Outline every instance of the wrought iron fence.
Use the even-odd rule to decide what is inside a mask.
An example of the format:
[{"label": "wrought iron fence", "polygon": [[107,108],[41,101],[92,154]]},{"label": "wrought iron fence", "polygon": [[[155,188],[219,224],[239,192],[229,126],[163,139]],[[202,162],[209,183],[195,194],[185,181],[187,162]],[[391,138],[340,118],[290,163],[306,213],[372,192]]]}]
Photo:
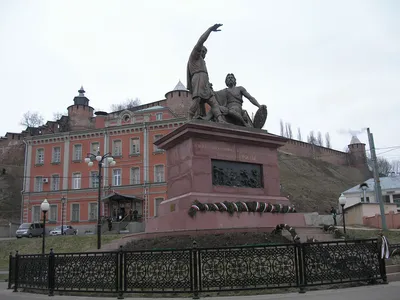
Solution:
[{"label": "wrought iron fence", "polygon": [[197,248],[195,244],[191,249],[178,250],[132,251],[122,251],[86,253],[70,253],[60,254],[51,252],[46,255],[10,255],[9,289],[13,283],[15,292],[20,288],[48,290],[50,296],[56,291],[68,291],[112,293],[122,298],[124,293],[191,293],[195,299],[201,292],[280,288],[299,288],[301,292],[308,286],[359,281],[371,281],[382,280],[386,283],[385,261],[381,258],[377,240],[354,240],[348,241],[274,245],[259,245],[240,247],[212,248]]}]

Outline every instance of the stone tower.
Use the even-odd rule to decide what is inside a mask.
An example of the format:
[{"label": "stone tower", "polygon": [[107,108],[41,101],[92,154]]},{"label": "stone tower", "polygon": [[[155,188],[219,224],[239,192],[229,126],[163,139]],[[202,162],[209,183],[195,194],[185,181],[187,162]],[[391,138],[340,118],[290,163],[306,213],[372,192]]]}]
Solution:
[{"label": "stone tower", "polygon": [[192,102],[192,98],[191,94],[182,83],[180,80],[173,90],[168,92],[165,94],[166,102],[167,106],[178,116],[183,116],[181,117],[187,116],[188,111],[190,106]]},{"label": "stone tower", "polygon": [[71,131],[88,129],[92,127],[92,121],[94,109],[89,106],[89,99],[84,95],[85,91],[82,86],[78,91],[78,96],[74,97],[74,104],[68,107],[69,126]]},{"label": "stone tower", "polygon": [[348,144],[349,154],[349,161],[352,166],[359,168],[365,168],[367,165],[366,152],[365,147],[366,145],[359,140],[357,136],[352,136],[352,138],[349,145]]}]

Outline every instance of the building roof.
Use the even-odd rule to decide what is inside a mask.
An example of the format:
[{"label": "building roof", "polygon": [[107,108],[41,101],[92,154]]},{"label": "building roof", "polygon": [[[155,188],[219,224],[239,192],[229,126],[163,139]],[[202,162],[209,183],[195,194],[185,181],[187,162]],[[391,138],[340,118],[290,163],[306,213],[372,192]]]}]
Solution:
[{"label": "building roof", "polygon": [[357,136],[353,135],[355,136],[352,136],[350,143],[350,145],[357,144],[362,144],[360,140],[359,140]]},{"label": "building roof", "polygon": [[179,81],[173,90],[174,91],[187,91],[187,89],[181,81],[179,79]]},{"label": "building roof", "polygon": [[[389,190],[400,189],[400,176],[389,176],[387,177],[380,177],[380,182],[382,191]],[[358,193],[362,191],[359,184],[343,192],[344,194],[353,193]],[[368,185],[368,187],[367,191],[374,191],[375,183],[374,178],[371,178],[364,182]]]}]

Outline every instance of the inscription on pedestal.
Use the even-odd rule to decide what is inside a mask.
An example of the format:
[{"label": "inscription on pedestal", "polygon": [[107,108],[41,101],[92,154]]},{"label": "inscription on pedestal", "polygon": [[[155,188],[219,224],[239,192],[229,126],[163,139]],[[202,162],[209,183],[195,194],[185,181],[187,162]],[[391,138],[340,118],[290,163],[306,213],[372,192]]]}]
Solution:
[{"label": "inscription on pedestal", "polygon": [[216,186],[244,187],[255,188],[263,188],[262,165],[258,164],[247,163],[237,162],[222,160],[212,160],[212,184]]}]

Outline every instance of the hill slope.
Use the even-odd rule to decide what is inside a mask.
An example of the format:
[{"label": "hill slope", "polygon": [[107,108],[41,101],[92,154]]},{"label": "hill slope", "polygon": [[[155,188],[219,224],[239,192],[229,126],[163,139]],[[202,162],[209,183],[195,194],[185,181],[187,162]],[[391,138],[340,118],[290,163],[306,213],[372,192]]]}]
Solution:
[{"label": "hill slope", "polygon": [[363,181],[370,177],[357,168],[346,166],[339,166],[318,160],[281,153],[278,154],[279,160],[280,176],[282,188],[281,193],[284,196],[288,196],[291,201],[296,207],[298,211],[305,212],[310,212],[329,213],[331,206],[338,207],[338,200],[340,193],[347,189],[363,182]]}]

